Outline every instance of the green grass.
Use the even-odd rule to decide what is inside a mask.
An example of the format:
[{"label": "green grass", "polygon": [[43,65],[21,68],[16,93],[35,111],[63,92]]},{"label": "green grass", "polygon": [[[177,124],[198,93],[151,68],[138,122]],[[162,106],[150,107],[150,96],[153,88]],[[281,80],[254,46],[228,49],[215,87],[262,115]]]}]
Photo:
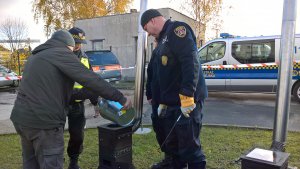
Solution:
[{"label": "green grass", "polygon": [[113,86],[119,89],[128,90],[134,90],[135,88],[135,81],[119,81],[119,83],[112,83]]},{"label": "green grass", "polygon": [[[204,151],[207,157],[207,169],[237,169],[241,167],[235,161],[243,154],[252,148],[256,147],[268,149],[270,147],[272,140],[272,131],[268,130],[252,129],[229,127],[212,127],[204,126],[201,135],[201,139]],[[159,150],[156,142],[154,133],[152,131],[150,134],[144,135],[133,135],[133,162],[137,169],[147,169],[151,164],[160,160],[164,156]],[[15,134],[10,135],[0,135],[0,169],[21,169],[21,148],[19,142],[19,136]],[[96,169],[98,166],[98,129],[88,129],[85,133],[84,151],[79,162],[81,167],[85,169]],[[289,165],[300,168],[300,132],[289,132],[287,140],[286,152],[290,153]],[[65,164],[65,168],[67,168],[68,160],[66,153],[65,156],[66,160]],[[65,138],[65,142],[66,144],[69,137],[66,131]]]}]

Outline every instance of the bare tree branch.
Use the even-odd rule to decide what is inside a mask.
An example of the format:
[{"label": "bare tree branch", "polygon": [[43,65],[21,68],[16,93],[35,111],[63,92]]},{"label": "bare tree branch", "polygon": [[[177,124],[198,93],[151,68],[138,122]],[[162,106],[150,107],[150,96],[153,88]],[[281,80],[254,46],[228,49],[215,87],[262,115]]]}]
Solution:
[{"label": "bare tree branch", "polygon": [[9,18],[5,20],[0,24],[0,34],[2,34],[4,38],[6,38],[8,41],[10,48],[11,51],[13,52],[21,47],[21,40],[22,40],[28,37],[28,30],[27,26],[24,22],[19,19],[13,18],[15,19]]},{"label": "bare tree branch", "polygon": [[194,26],[196,30],[195,33],[199,43],[200,41],[205,42],[206,36],[206,31],[208,24],[210,24],[214,25],[214,29],[216,30],[220,30],[220,28],[222,25],[222,20],[219,15],[222,9],[223,1],[224,0],[184,0],[181,5],[181,9],[187,12],[192,18],[196,20],[195,24]]},{"label": "bare tree branch", "polygon": [[10,61],[11,68],[15,68],[16,63],[18,63],[17,60],[18,58],[16,54],[15,56],[15,52],[22,47],[23,46],[21,46],[24,41],[24,39],[28,37],[28,31],[27,27],[25,23],[19,19],[16,19],[8,18],[1,23],[0,24],[0,33],[4,39],[3,41],[8,44],[9,44],[9,47],[12,53],[10,56]]}]

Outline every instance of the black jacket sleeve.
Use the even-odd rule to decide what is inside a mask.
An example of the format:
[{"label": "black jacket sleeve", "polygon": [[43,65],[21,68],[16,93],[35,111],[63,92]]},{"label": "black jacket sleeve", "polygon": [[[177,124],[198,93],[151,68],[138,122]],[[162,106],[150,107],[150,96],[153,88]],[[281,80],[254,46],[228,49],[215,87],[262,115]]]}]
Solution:
[{"label": "black jacket sleeve", "polygon": [[52,55],[55,59],[48,58],[50,62],[59,68],[66,76],[82,85],[92,92],[96,95],[100,96],[108,100],[111,100],[119,102],[123,105],[126,101],[126,99],[121,92],[111,85],[98,75],[92,71],[88,69],[82,64],[80,62],[76,57],[71,51],[65,54],[66,55],[58,54]]},{"label": "black jacket sleeve", "polygon": [[[98,97],[100,96],[94,94],[93,92],[89,90],[84,87],[80,89],[75,89],[75,88],[73,89],[70,101],[70,105],[71,104],[75,103],[76,100],[84,100],[89,99],[90,101],[93,105],[97,105],[98,101]],[[89,60],[85,53],[82,51],[80,51],[78,55],[79,59],[81,59],[83,57],[88,59],[89,63],[89,68],[92,72],[93,70],[92,68]]]},{"label": "black jacket sleeve", "polygon": [[97,105],[98,101],[98,97],[100,97],[92,92],[92,91],[85,88],[81,88],[83,89],[74,89],[73,88],[71,97],[70,101],[70,105],[71,104],[75,103],[76,100],[82,100],[89,99],[90,101],[93,105]]},{"label": "black jacket sleeve", "polygon": [[147,68],[147,74],[146,89],[146,94],[147,100],[153,99],[152,98],[152,91],[151,86],[153,74],[153,59],[154,57],[153,52]]},{"label": "black jacket sleeve", "polygon": [[192,97],[193,96],[197,86],[198,78],[199,64],[197,56],[197,52],[196,39],[194,34],[191,28],[186,24],[182,22],[175,22],[173,26],[172,31],[170,31],[169,40],[173,43],[169,43],[171,49],[178,59],[181,65],[182,78],[181,85],[180,94],[184,94],[183,95]]}]

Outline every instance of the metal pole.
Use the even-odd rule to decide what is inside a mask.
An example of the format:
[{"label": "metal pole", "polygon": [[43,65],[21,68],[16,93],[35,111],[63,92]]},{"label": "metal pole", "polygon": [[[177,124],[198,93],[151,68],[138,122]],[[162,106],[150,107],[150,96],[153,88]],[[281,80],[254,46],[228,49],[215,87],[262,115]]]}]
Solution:
[{"label": "metal pole", "polygon": [[140,125],[142,120],[143,100],[144,88],[145,68],[145,60],[147,45],[147,34],[143,29],[141,26],[140,22],[141,16],[142,15],[145,10],[146,12],[148,1],[146,0],[140,0],[140,12],[138,22],[138,41],[137,48],[136,69],[135,85],[134,100],[134,107],[136,111],[135,120],[136,122],[133,127],[133,131],[137,130]]},{"label": "metal pole", "polygon": [[294,44],[295,28],[296,22],[297,0],[284,0],[283,13],[282,27],[280,49],[280,54],[279,77],[277,85],[276,113],[274,122],[273,139],[271,148],[274,150],[283,151],[285,150],[285,145],[287,133],[289,114],[291,92],[291,86],[292,74],[294,51],[293,53]]},{"label": "metal pole", "polygon": [[20,67],[21,67],[20,63],[20,59],[19,50],[17,50],[17,54],[18,66],[18,72],[20,77],[21,75]]}]

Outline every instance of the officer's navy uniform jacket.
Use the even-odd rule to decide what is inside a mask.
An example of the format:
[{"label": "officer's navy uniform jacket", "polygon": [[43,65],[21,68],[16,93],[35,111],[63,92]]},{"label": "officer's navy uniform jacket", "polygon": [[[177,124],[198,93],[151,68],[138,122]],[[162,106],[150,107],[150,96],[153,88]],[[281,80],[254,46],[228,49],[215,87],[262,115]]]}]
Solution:
[{"label": "officer's navy uniform jacket", "polygon": [[[160,101],[160,90],[158,80],[159,78],[157,74],[158,69],[158,65],[157,67],[159,61],[158,56],[158,48],[155,48],[152,52],[151,58],[148,65],[147,70],[147,77],[146,88],[146,92],[147,100],[152,100],[152,106],[154,105],[158,107],[158,105]],[[157,112],[156,113],[157,115]]]},{"label": "officer's navy uniform jacket", "polygon": [[181,105],[179,95],[180,94],[194,98],[197,107],[190,113],[191,118],[185,118],[183,115],[181,118],[167,140],[162,150],[173,155],[175,167],[182,167],[187,163],[189,164],[189,168],[197,163],[199,164],[206,160],[201,148],[199,137],[202,121],[202,116],[201,111],[204,101],[207,96],[207,89],[197,53],[196,38],[190,26],[182,22],[167,20],[159,36],[157,48],[155,52],[156,55],[151,64],[152,71],[151,80],[152,101],[158,104],[164,104],[168,106],[166,113],[163,118],[167,119],[164,122],[160,124],[166,135],[168,134],[176,120],[181,113],[180,106]]},{"label": "officer's navy uniform jacket", "polygon": [[[153,60],[152,87],[152,98],[159,102],[161,104],[165,104],[169,106],[180,106],[179,93],[186,96],[194,96],[195,102],[204,101],[207,96],[207,90],[201,66],[197,53],[196,39],[194,35],[190,26],[182,22],[173,22],[168,20],[165,24],[159,38],[158,43],[157,52],[156,52],[158,56]],[[178,28],[179,33],[176,34],[175,29]],[[184,37],[179,37],[181,32],[182,36],[184,35]]]}]

